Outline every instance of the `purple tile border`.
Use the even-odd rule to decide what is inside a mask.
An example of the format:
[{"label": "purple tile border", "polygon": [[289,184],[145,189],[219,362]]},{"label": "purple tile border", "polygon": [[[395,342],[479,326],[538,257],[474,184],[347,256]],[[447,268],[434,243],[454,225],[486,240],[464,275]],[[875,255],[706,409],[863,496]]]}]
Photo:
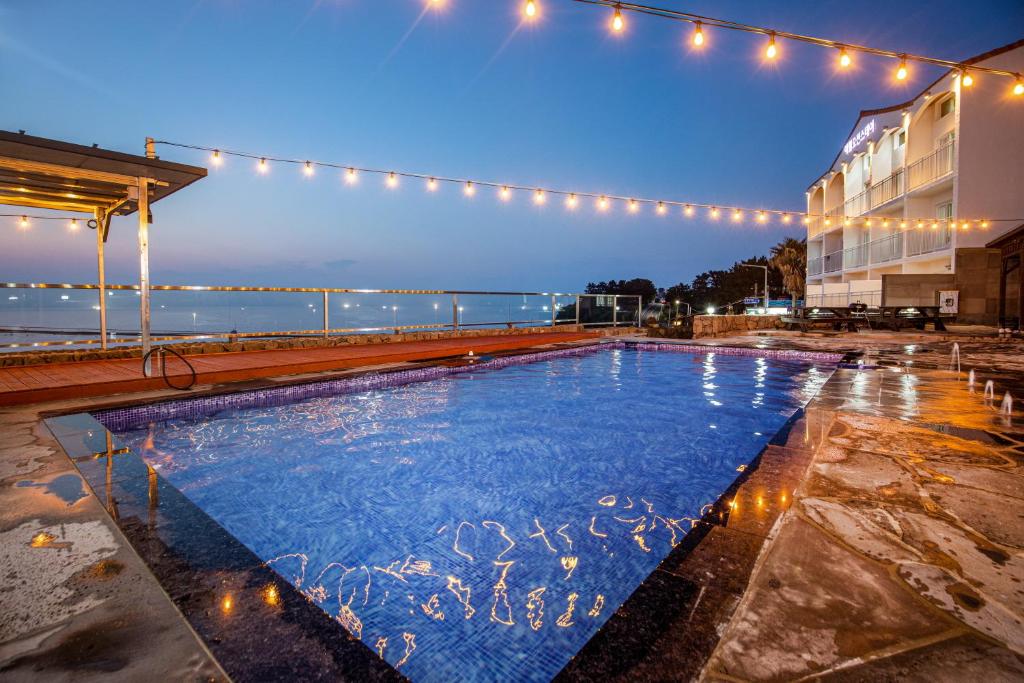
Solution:
[{"label": "purple tile border", "polygon": [[614,341],[564,349],[551,350],[492,358],[477,363],[458,366],[432,366],[413,369],[366,374],[359,376],[285,386],[251,390],[136,406],[131,406],[94,412],[93,416],[111,432],[122,431],[146,424],[170,419],[203,417],[225,410],[280,405],[312,398],[386,388],[480,370],[527,364],[550,359],[585,355],[602,350],[631,348],[642,351],[671,351],[702,354],[709,353],[777,358],[813,362],[838,362],[844,357],[840,354],[784,350],[658,343]]}]

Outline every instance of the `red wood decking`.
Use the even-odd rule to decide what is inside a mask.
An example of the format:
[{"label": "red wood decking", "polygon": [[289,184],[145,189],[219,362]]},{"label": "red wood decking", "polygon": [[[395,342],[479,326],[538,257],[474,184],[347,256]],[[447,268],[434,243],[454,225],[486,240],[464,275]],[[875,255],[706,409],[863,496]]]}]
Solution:
[{"label": "red wood decking", "polygon": [[[224,383],[407,361],[420,361],[467,354],[471,350],[477,355],[544,344],[573,341],[595,337],[595,333],[549,333],[445,339],[438,340],[301,349],[236,352],[187,356],[196,371],[198,384]],[[15,405],[71,398],[109,395],[166,388],[162,377],[143,377],[139,359],[111,359],[0,368],[0,405]],[[169,356],[166,369],[173,383],[183,384],[189,380],[189,373],[177,359]]]}]

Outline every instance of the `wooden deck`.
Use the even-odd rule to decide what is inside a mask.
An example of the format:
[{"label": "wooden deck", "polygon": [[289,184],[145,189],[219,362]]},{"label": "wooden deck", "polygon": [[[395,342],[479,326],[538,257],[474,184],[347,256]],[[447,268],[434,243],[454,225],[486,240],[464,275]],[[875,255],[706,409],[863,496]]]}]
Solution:
[{"label": "wooden deck", "polygon": [[[549,333],[445,339],[440,340],[300,349],[236,352],[187,356],[197,373],[197,384],[223,383],[369,366],[406,361],[421,361],[468,354],[471,350],[477,355],[540,345],[594,338],[597,333]],[[0,368],[0,405],[16,405],[46,401],[154,390],[166,388],[162,377],[145,378],[142,373],[140,359],[86,361]],[[191,375],[180,361],[169,356],[166,369],[173,383],[186,384]]]}]

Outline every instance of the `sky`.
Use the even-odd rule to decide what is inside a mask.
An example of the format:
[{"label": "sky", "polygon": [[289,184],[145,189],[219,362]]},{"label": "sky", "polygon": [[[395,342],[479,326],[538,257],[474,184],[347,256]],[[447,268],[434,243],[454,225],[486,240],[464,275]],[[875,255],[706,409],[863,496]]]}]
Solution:
[{"label": "sky", "polygon": [[[146,137],[259,154],[621,195],[801,211],[805,188],[831,164],[861,110],[891,105],[914,95],[941,72],[915,65],[906,84],[895,84],[892,61],[863,55],[849,74],[836,74],[834,51],[782,42],[776,65],[762,64],[763,37],[708,28],[704,50],[691,50],[688,25],[629,14],[623,35],[610,35],[610,11],[565,0],[540,0],[541,19],[523,25],[520,0],[445,0],[441,11],[425,10],[425,0],[170,0],[162,3],[0,0],[0,128],[140,154]],[[504,205],[485,187],[469,200],[453,185],[429,194],[421,183],[406,179],[393,191],[371,176],[348,188],[338,173],[318,172],[312,179],[279,164],[260,176],[250,160],[228,159],[205,179],[153,206],[151,272],[157,284],[193,284],[580,291],[588,281],[645,276],[666,287],[758,253],[801,228],[657,215],[649,209],[635,216],[620,206],[601,214],[587,201],[572,213],[553,198],[539,208],[524,194]],[[1024,3],[1014,0],[832,1],[652,0],[651,4],[838,40],[957,60],[1012,42],[1024,27]],[[94,233],[38,221],[22,232],[11,219],[0,219],[0,281],[93,282],[96,276]],[[108,282],[133,282],[138,268],[134,217],[114,219],[108,249]],[[161,146],[161,158],[210,167],[206,153]]]}]

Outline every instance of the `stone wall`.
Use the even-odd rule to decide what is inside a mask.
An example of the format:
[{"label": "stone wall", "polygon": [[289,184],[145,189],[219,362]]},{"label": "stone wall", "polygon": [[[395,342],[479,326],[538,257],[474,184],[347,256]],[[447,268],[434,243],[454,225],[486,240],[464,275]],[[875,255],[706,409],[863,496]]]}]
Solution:
[{"label": "stone wall", "polygon": [[[422,331],[397,334],[371,334],[324,337],[313,337],[194,342],[166,345],[184,355],[191,355],[258,350],[268,350],[328,347],[350,345],[383,344],[400,342],[545,333],[587,331],[609,336],[636,333],[636,328],[627,327],[600,329],[589,329],[573,324],[546,327],[485,329],[467,329],[456,331]],[[48,363],[117,358],[141,358],[141,350],[138,346],[112,348],[105,351],[96,348],[72,350],[39,350],[13,353],[0,353],[0,367],[44,364]]]},{"label": "stone wall", "polygon": [[778,316],[724,315],[699,315],[694,317],[693,326],[693,338],[723,337],[744,334],[749,331],[762,330],[783,329],[785,325]]},{"label": "stone wall", "polygon": [[959,292],[959,306],[957,322],[971,324],[996,324],[998,312],[999,280],[1000,259],[998,250],[982,248],[958,248],[955,253],[955,272],[942,274],[882,274],[882,306],[917,306],[938,304],[938,291],[950,290]]}]

